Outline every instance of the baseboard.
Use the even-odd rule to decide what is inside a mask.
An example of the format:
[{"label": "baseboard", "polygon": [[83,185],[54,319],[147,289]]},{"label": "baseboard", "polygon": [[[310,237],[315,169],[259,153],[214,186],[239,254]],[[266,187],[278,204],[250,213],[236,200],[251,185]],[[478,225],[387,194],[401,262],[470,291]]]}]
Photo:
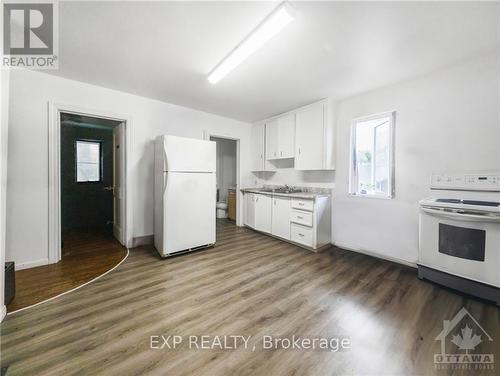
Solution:
[{"label": "baseboard", "polygon": [[388,261],[400,264],[414,268],[418,268],[416,262],[413,263],[405,260],[388,256],[382,255],[380,253],[363,249],[358,248],[354,248],[338,242],[332,242],[332,246],[333,245],[339,248],[340,248],[353,252],[361,253],[370,256]]},{"label": "baseboard", "polygon": [[0,322],[2,322],[6,316],[6,311],[7,313],[6,306],[4,305],[2,305],[0,309]]},{"label": "baseboard", "polygon": [[132,244],[131,248],[140,247],[138,246],[153,245],[154,243],[154,235],[144,235],[146,236],[134,237],[132,240]]},{"label": "baseboard", "polygon": [[42,259],[28,262],[20,263],[15,262],[15,270],[20,270],[27,269],[40,266],[47,265],[49,264],[49,262],[48,258],[44,258],[46,259]]}]

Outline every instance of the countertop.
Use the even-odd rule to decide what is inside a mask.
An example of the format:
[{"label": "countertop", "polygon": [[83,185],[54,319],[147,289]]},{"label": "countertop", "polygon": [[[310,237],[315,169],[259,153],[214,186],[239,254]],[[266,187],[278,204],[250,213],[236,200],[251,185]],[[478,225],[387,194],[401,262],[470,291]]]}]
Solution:
[{"label": "countertop", "polygon": [[247,193],[254,193],[273,196],[287,197],[305,199],[314,199],[320,197],[327,197],[331,196],[331,193],[321,192],[305,192],[287,193],[271,192],[263,190],[263,188],[246,188],[241,190],[242,192]]}]

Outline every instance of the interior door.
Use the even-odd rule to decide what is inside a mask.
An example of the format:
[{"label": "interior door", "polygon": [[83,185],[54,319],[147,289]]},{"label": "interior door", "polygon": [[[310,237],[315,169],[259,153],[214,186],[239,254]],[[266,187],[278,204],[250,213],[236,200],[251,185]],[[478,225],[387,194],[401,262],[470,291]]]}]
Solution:
[{"label": "interior door", "polygon": [[272,234],[286,239],[290,239],[290,212],[291,208],[290,203],[290,199],[286,198],[277,197],[273,198],[272,215]]},{"label": "interior door", "polygon": [[125,205],[123,184],[125,176],[125,124],[122,123],[113,129],[113,164],[114,162],[113,171],[113,236],[123,245],[125,245],[124,220]]},{"label": "interior door", "polygon": [[295,169],[302,170],[315,170],[324,168],[323,160],[324,150],[324,103],[315,104],[298,111],[296,114],[296,141],[295,164]]}]

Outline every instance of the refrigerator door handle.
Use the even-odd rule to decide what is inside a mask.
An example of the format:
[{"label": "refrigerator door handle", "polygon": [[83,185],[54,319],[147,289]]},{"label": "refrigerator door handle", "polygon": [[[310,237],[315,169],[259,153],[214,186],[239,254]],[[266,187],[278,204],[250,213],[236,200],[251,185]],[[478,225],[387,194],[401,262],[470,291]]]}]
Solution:
[{"label": "refrigerator door handle", "polygon": [[167,185],[167,172],[164,172],[163,175],[164,175],[163,178],[163,182],[162,197],[164,197]]},{"label": "refrigerator door handle", "polygon": [[165,147],[163,147],[163,152],[164,156],[163,161],[163,171],[166,172],[167,170],[167,163],[168,165],[167,157],[167,153]]}]

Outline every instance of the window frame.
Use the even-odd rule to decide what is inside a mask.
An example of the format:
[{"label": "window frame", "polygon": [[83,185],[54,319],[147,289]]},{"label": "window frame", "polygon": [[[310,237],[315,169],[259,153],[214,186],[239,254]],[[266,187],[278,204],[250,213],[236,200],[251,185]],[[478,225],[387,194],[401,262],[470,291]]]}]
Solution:
[{"label": "window frame", "polygon": [[[350,137],[351,137],[350,143],[349,172],[349,184],[348,195],[351,197],[356,197],[380,199],[385,199],[389,200],[395,198],[395,130],[396,110],[392,110],[384,112],[356,118],[351,121]],[[389,165],[388,194],[362,194],[357,192],[357,179],[358,175],[356,159],[356,130],[358,123],[377,119],[380,118],[389,118],[389,145],[390,149],[389,154]],[[375,141],[375,134],[374,136],[374,143]]]},{"label": "window frame", "polygon": [[[102,183],[103,179],[103,140],[89,139],[81,138],[77,138],[74,142],[74,156],[75,162],[74,160],[75,172],[74,177],[75,183],[80,184],[91,184]],[[90,143],[94,143],[99,144],[99,164],[98,162],[99,170],[99,180],[91,181],[78,181],[78,159],[77,148],[78,142]]]}]

